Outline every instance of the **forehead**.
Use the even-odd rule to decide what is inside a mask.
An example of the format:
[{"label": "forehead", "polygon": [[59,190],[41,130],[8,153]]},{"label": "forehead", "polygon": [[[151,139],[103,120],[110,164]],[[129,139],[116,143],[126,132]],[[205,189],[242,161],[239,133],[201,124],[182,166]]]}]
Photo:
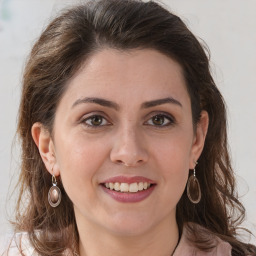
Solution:
[{"label": "forehead", "polygon": [[185,81],[182,72],[182,67],[175,61],[169,57],[155,50],[149,49],[122,51],[111,49],[105,49],[95,53],[85,61],[83,65],[68,83],[68,88],[63,98],[78,98],[84,96],[96,96],[108,98],[117,98],[124,99],[128,96],[135,100],[139,96],[145,100],[151,100],[154,95],[159,98],[169,96],[165,94],[170,94],[170,96],[179,98],[188,97]]}]

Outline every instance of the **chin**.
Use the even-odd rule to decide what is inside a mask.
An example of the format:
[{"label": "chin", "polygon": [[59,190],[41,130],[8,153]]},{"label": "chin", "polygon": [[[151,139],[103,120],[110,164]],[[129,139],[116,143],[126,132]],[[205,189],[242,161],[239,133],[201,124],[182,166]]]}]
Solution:
[{"label": "chin", "polygon": [[153,227],[152,218],[145,218],[145,215],[143,218],[128,216],[122,218],[121,219],[119,215],[119,218],[114,218],[113,222],[109,221],[108,224],[112,224],[107,226],[107,228],[112,234],[125,237],[134,236],[139,236],[147,232]]}]

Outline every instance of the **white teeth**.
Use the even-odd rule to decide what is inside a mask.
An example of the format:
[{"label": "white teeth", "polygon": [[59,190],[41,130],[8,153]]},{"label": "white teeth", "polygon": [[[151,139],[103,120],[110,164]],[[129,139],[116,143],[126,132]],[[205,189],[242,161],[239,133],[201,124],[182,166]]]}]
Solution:
[{"label": "white teeth", "polygon": [[113,183],[109,183],[109,187],[112,191],[114,188],[114,184]]},{"label": "white teeth", "polygon": [[121,183],[120,187],[120,191],[123,192],[128,192],[129,190],[129,184],[125,183]]},{"label": "white teeth", "polygon": [[136,192],[148,189],[150,187],[150,183],[146,182],[132,183],[131,184],[125,183],[121,183],[117,182],[113,183],[109,182],[111,183],[106,183],[104,184],[106,188],[108,188],[112,190],[124,192],[136,193]]},{"label": "white teeth", "polygon": [[119,191],[120,191],[120,184],[116,182],[115,184],[114,182],[114,190]]},{"label": "white teeth", "polygon": [[[143,186],[143,182],[139,182],[138,190],[141,191],[142,191],[144,187]],[[149,183],[149,185],[150,185],[150,184]]]},{"label": "white teeth", "polygon": [[133,183],[131,184],[130,184],[129,188],[129,192],[136,193],[134,192],[138,192],[138,184],[137,183]]}]

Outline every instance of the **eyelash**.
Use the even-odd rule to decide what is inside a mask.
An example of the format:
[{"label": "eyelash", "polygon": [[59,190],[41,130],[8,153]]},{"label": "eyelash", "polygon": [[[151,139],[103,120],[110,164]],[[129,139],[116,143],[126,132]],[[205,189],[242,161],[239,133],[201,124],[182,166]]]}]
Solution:
[{"label": "eyelash", "polygon": [[[102,126],[106,126],[111,124],[112,123],[108,122],[106,118],[101,115],[97,114],[94,114],[94,115],[87,117],[83,119],[82,119],[81,123],[83,123],[86,127],[91,128],[101,128]],[[105,122],[105,124],[93,125],[91,122],[92,122],[94,118],[99,118]],[[89,122],[92,124],[88,124],[87,121],[91,121]]]},{"label": "eyelash", "polygon": [[[162,128],[175,124],[175,120],[171,115],[164,113],[160,113],[158,114],[154,114],[143,124],[149,126],[153,126],[157,128]],[[83,123],[86,127],[94,129],[100,128],[106,126],[111,125],[111,124],[104,116],[97,114],[95,114],[88,117],[82,119],[81,123]],[[162,118],[164,119],[163,124],[161,124],[157,125],[153,123],[153,118]],[[98,125],[93,125],[92,122],[94,118],[99,118],[103,121]],[[87,123],[89,120],[90,124]],[[101,123],[104,122],[103,124]]]},{"label": "eyelash", "polygon": [[[158,113],[160,114],[156,114],[152,115],[150,119],[149,118],[147,122],[145,122],[145,125],[153,126],[157,128],[162,128],[175,124],[175,119],[171,115],[164,113]],[[163,124],[158,124],[160,125],[153,124],[153,118],[163,118],[164,120],[163,119]],[[149,122],[150,120],[152,124],[149,124]]]}]

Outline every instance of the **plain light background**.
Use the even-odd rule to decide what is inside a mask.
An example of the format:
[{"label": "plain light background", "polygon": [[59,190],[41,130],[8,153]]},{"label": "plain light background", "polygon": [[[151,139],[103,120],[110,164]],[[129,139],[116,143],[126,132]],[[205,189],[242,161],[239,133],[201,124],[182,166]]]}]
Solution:
[{"label": "plain light background", "polygon": [[[249,227],[256,235],[256,127],[256,4],[256,0],[165,0],[164,2],[171,10],[182,18],[195,35],[204,40],[210,48],[212,72],[216,82],[226,101],[228,109],[229,128],[228,132],[233,164],[238,179],[239,193],[247,211],[247,219],[243,226]],[[50,18],[54,17],[59,10],[68,5],[76,3],[78,1],[54,0],[1,0],[0,5],[0,169],[1,173],[0,180],[0,236],[12,231],[8,221],[7,213],[13,210],[14,202],[9,200],[8,193],[12,192],[13,184],[10,188],[10,181],[17,179],[19,168],[19,150],[17,146],[12,149],[16,126],[16,122],[21,86],[22,73],[27,55],[36,39],[48,23]],[[256,239],[250,241],[256,244]]]}]

